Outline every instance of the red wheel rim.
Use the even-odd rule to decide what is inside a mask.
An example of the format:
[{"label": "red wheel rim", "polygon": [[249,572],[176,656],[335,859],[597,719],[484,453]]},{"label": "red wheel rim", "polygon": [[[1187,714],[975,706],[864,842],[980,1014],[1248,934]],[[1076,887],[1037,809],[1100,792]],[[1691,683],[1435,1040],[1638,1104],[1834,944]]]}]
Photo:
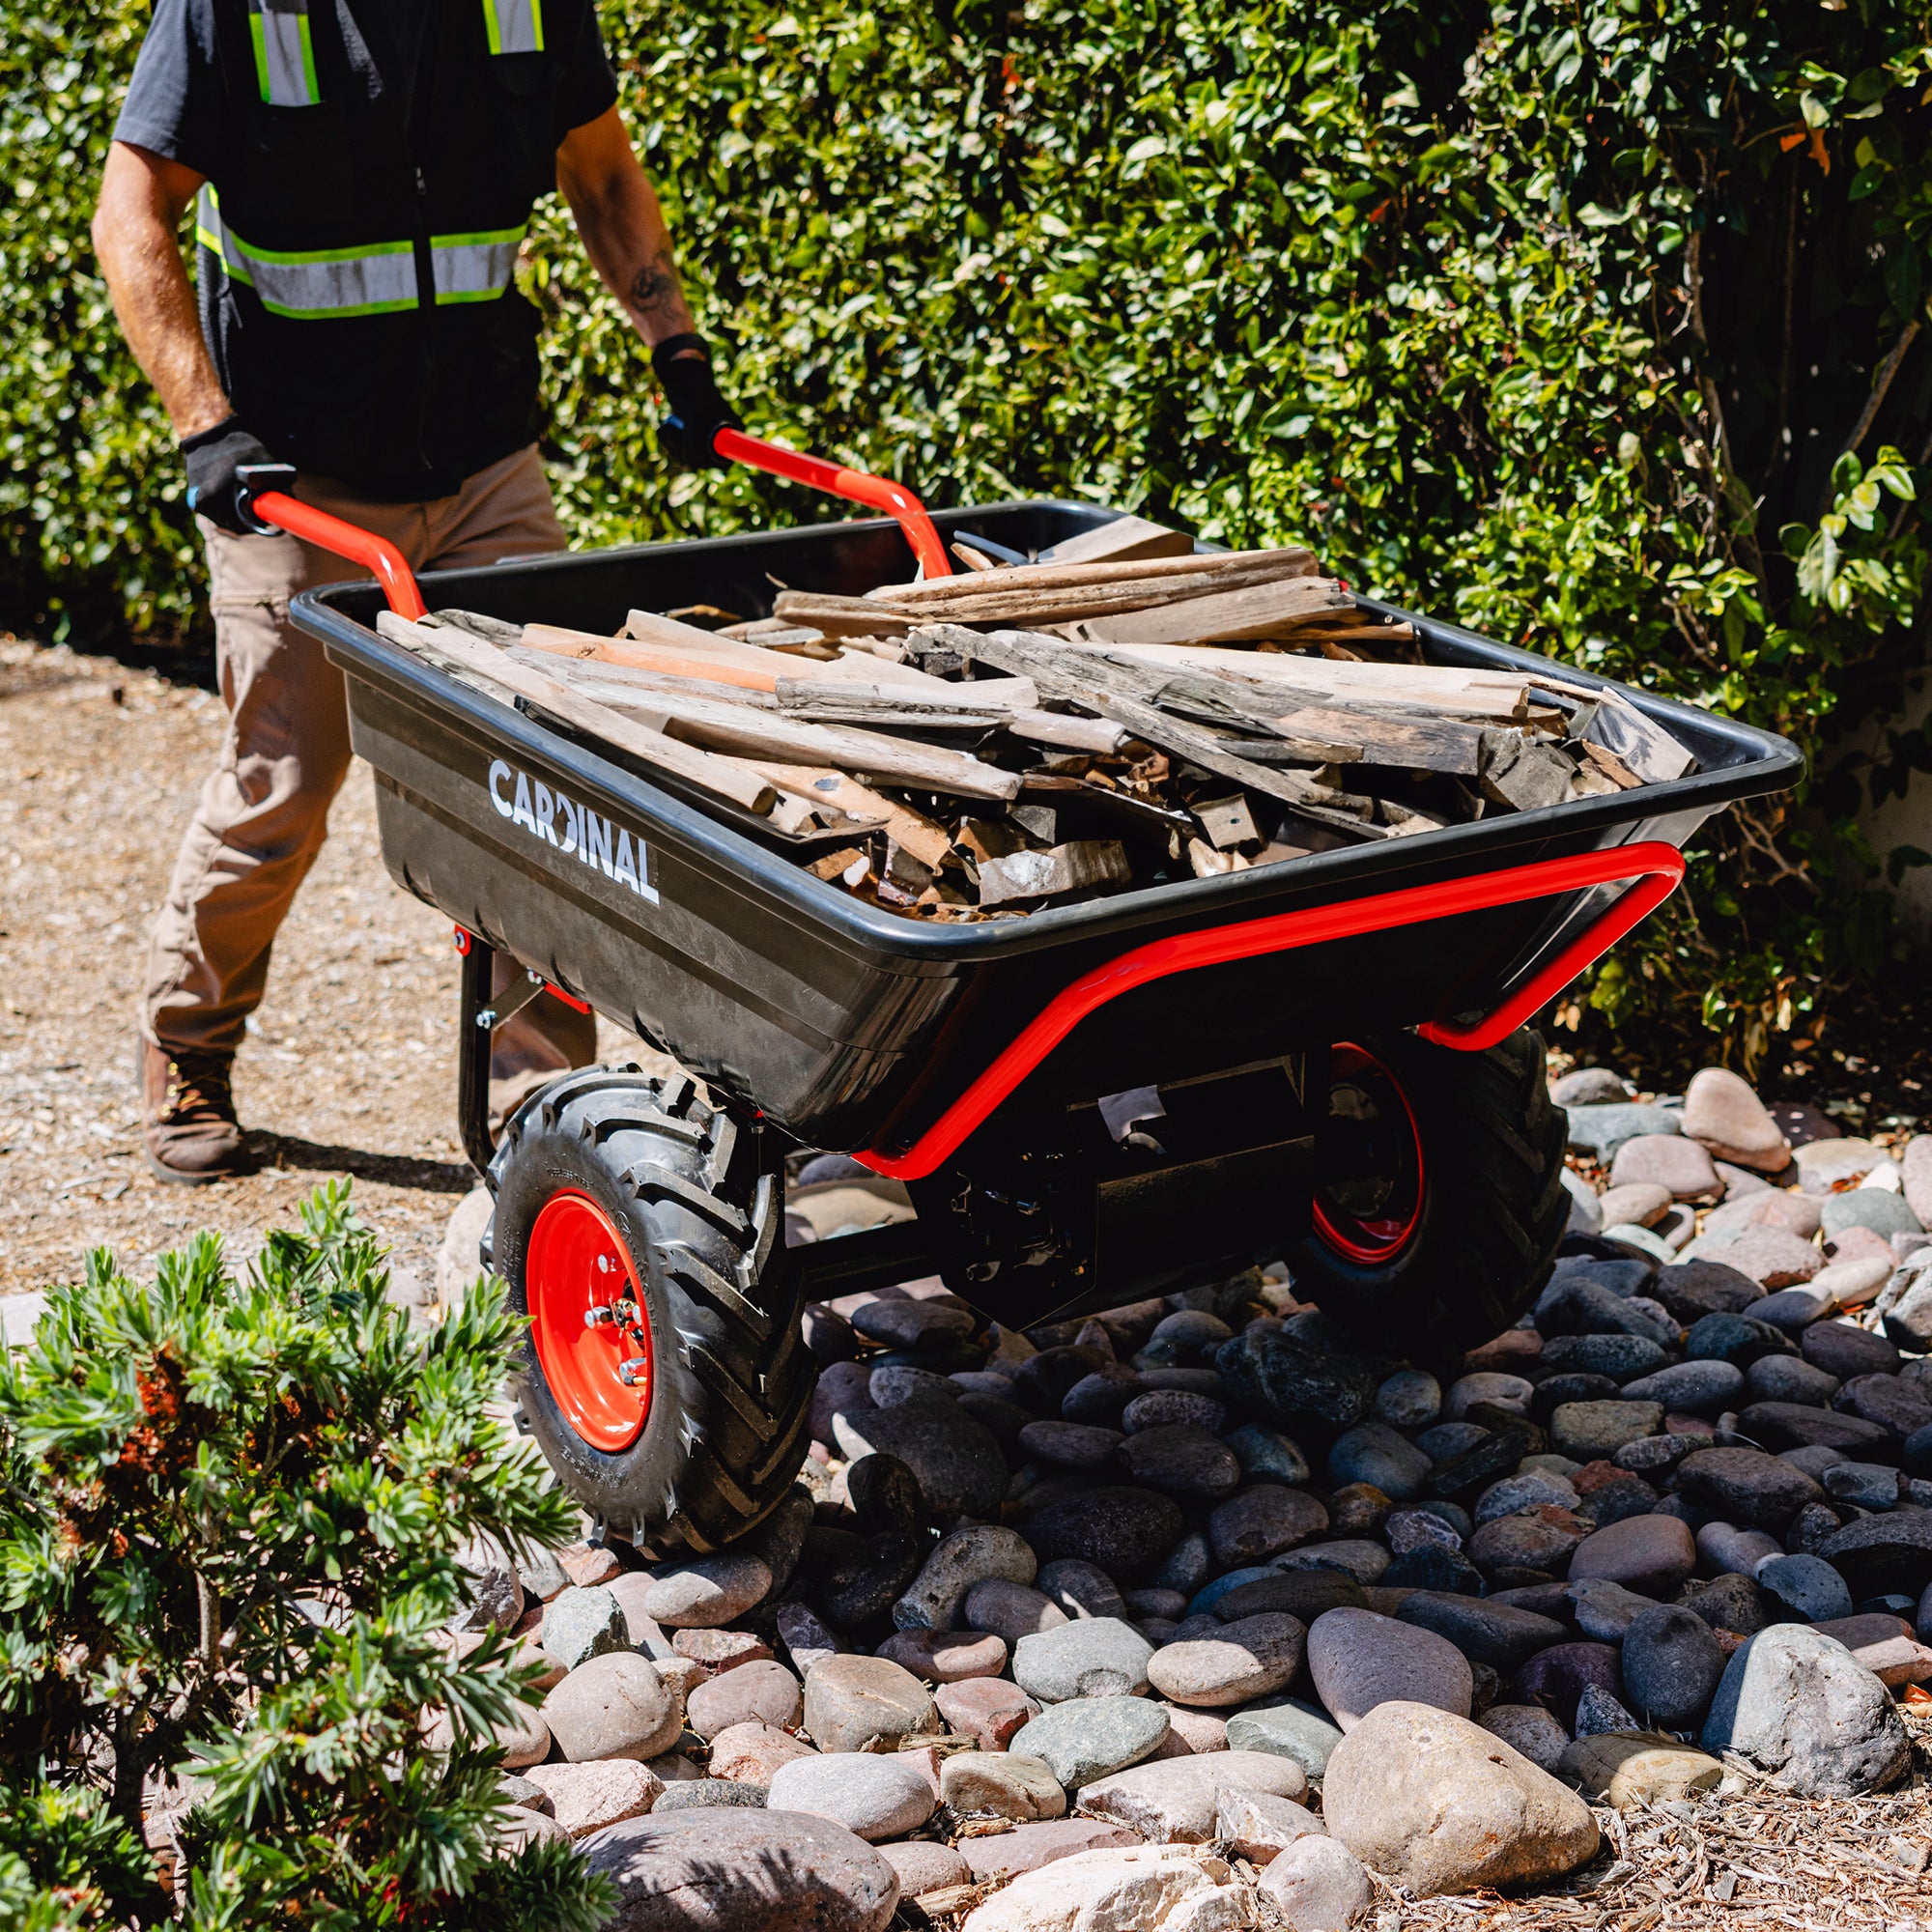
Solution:
[{"label": "red wheel rim", "polygon": [[525,1283],[534,1349],[551,1391],[568,1423],[586,1443],[610,1453],[623,1450],[637,1439],[648,1415],[652,1398],[653,1369],[648,1316],[639,1276],[626,1242],[604,1208],[586,1194],[573,1190],[554,1194],[538,1214],[526,1247]]},{"label": "red wheel rim", "polygon": [[[1351,1262],[1372,1265],[1389,1263],[1413,1240],[1423,1210],[1425,1172],[1421,1135],[1412,1106],[1400,1081],[1375,1054],[1352,1042],[1341,1042],[1330,1049],[1328,1153],[1345,1149],[1344,1172],[1320,1173],[1313,1202],[1314,1228],[1324,1244]],[[1323,1158],[1323,1136],[1318,1132],[1318,1162]]]}]

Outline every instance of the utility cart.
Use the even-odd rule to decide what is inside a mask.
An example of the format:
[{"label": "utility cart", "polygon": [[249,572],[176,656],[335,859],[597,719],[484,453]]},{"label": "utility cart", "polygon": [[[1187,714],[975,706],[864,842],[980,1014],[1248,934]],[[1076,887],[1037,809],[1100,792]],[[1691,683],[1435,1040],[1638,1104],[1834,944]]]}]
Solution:
[{"label": "utility cart", "polygon": [[[1666,782],[982,923],[926,924],[868,904],[803,870],[760,823],[546,717],[486,696],[378,637],[378,610],[457,609],[611,635],[633,608],[768,613],[776,585],[850,594],[947,568],[941,539],[970,533],[1025,555],[1112,518],[1094,505],[1027,500],[926,513],[899,488],[727,433],[734,455],[889,510],[880,519],[548,557],[413,579],[388,547],[264,486],[255,515],[356,559],[378,577],[300,595],[293,615],[347,675],[355,749],[375,767],[383,852],[396,881],[454,921],[463,956],[459,1098],[465,1145],[496,1194],[493,1262],[529,1323],[523,1413],[568,1489],[613,1532],[717,1548],[759,1521],[789,1487],[804,1450],[814,1372],[799,1329],[805,1301],[933,1273],[989,1318],[1025,1325],[1286,1261],[1298,1293],[1383,1352],[1440,1362],[1516,1321],[1544,1280],[1567,1220],[1563,1131],[1526,1019],[1674,890],[1689,838],[1724,803],[1788,786],[1801,761],[1783,740],[1631,688],[1624,695],[1695,754],[1690,773]],[[490,1031],[526,997],[577,1001],[658,1045],[692,1076],[670,1081],[610,1065],[561,1076],[522,1107],[493,1149],[485,1116]],[[782,1232],[785,1158],[803,1147],[845,1152],[908,1188],[916,1219],[788,1251]],[[589,865],[516,821],[508,803],[524,779],[600,825],[629,864]],[[1535,671],[1544,662],[1421,613],[1409,620],[1428,663]],[[496,954],[524,969],[512,995],[492,999]]]}]

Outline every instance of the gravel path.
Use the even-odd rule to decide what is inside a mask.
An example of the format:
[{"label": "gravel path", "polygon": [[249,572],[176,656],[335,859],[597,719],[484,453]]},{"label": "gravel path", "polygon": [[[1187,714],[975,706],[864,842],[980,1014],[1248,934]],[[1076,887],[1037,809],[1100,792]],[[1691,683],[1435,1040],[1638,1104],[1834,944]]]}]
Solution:
[{"label": "gravel path", "polygon": [[200,1189],[158,1183],[141,1155],[132,1070],[135,1004],[146,934],[199,784],[219,746],[223,713],[214,694],[62,649],[0,640],[0,1295],[76,1277],[90,1246],[106,1243],[136,1272],[199,1228],[216,1229],[245,1255],[320,1182],[350,1177],[361,1216],[392,1248],[396,1266],[428,1276],[450,1209],[474,1179],[455,1136],[453,1055],[458,972],[447,922],[393,885],[380,859],[371,771],[358,761],[332,814],[331,835],[279,941],[266,1003],[238,1060],[237,1095],[261,1168],[247,1178]]}]

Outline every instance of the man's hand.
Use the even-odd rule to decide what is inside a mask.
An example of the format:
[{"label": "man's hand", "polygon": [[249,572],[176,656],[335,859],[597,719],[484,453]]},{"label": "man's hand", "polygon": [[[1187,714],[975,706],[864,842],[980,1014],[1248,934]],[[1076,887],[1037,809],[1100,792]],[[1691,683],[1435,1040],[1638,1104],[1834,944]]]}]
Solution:
[{"label": "man's hand", "polygon": [[667,338],[653,352],[652,364],[665,393],[668,412],[658,428],[660,445],[672,463],[695,469],[728,467],[727,460],[718,455],[713,445],[718,429],[743,427],[716,385],[705,343],[694,333]]},{"label": "man's hand", "polygon": [[243,467],[269,465],[275,461],[266,447],[232,415],[182,442],[188,480],[188,508],[233,534],[251,534],[257,528],[242,519],[238,471]]}]

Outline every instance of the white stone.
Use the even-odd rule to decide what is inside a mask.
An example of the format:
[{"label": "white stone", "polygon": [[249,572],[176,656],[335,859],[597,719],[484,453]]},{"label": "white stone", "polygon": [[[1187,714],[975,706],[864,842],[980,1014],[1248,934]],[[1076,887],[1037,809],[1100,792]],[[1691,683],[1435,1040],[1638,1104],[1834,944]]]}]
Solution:
[{"label": "white stone", "polygon": [[1308,1793],[1306,1774],[1295,1760],[1270,1752],[1231,1749],[1208,1754],[1179,1756],[1138,1765],[1080,1787],[1074,1802],[1079,1812],[1130,1828],[1151,1841],[1162,1843],[1206,1843],[1215,1836],[1218,1803],[1223,1792],[1237,1791],[1299,1801]]},{"label": "white stone", "polygon": [[1268,1864],[1259,1887],[1262,1896],[1276,1908],[1292,1932],[1345,1932],[1350,1921],[1370,1901],[1373,1886],[1366,1868],[1352,1853],[1332,1837],[1308,1835],[1288,1847]]},{"label": "white stone", "polygon": [[1253,1902],[1223,1861],[1175,1845],[1095,1850],[1063,1858],[1021,1876],[975,1909],[965,1920],[961,1932],[1239,1932],[1257,1923]]}]

